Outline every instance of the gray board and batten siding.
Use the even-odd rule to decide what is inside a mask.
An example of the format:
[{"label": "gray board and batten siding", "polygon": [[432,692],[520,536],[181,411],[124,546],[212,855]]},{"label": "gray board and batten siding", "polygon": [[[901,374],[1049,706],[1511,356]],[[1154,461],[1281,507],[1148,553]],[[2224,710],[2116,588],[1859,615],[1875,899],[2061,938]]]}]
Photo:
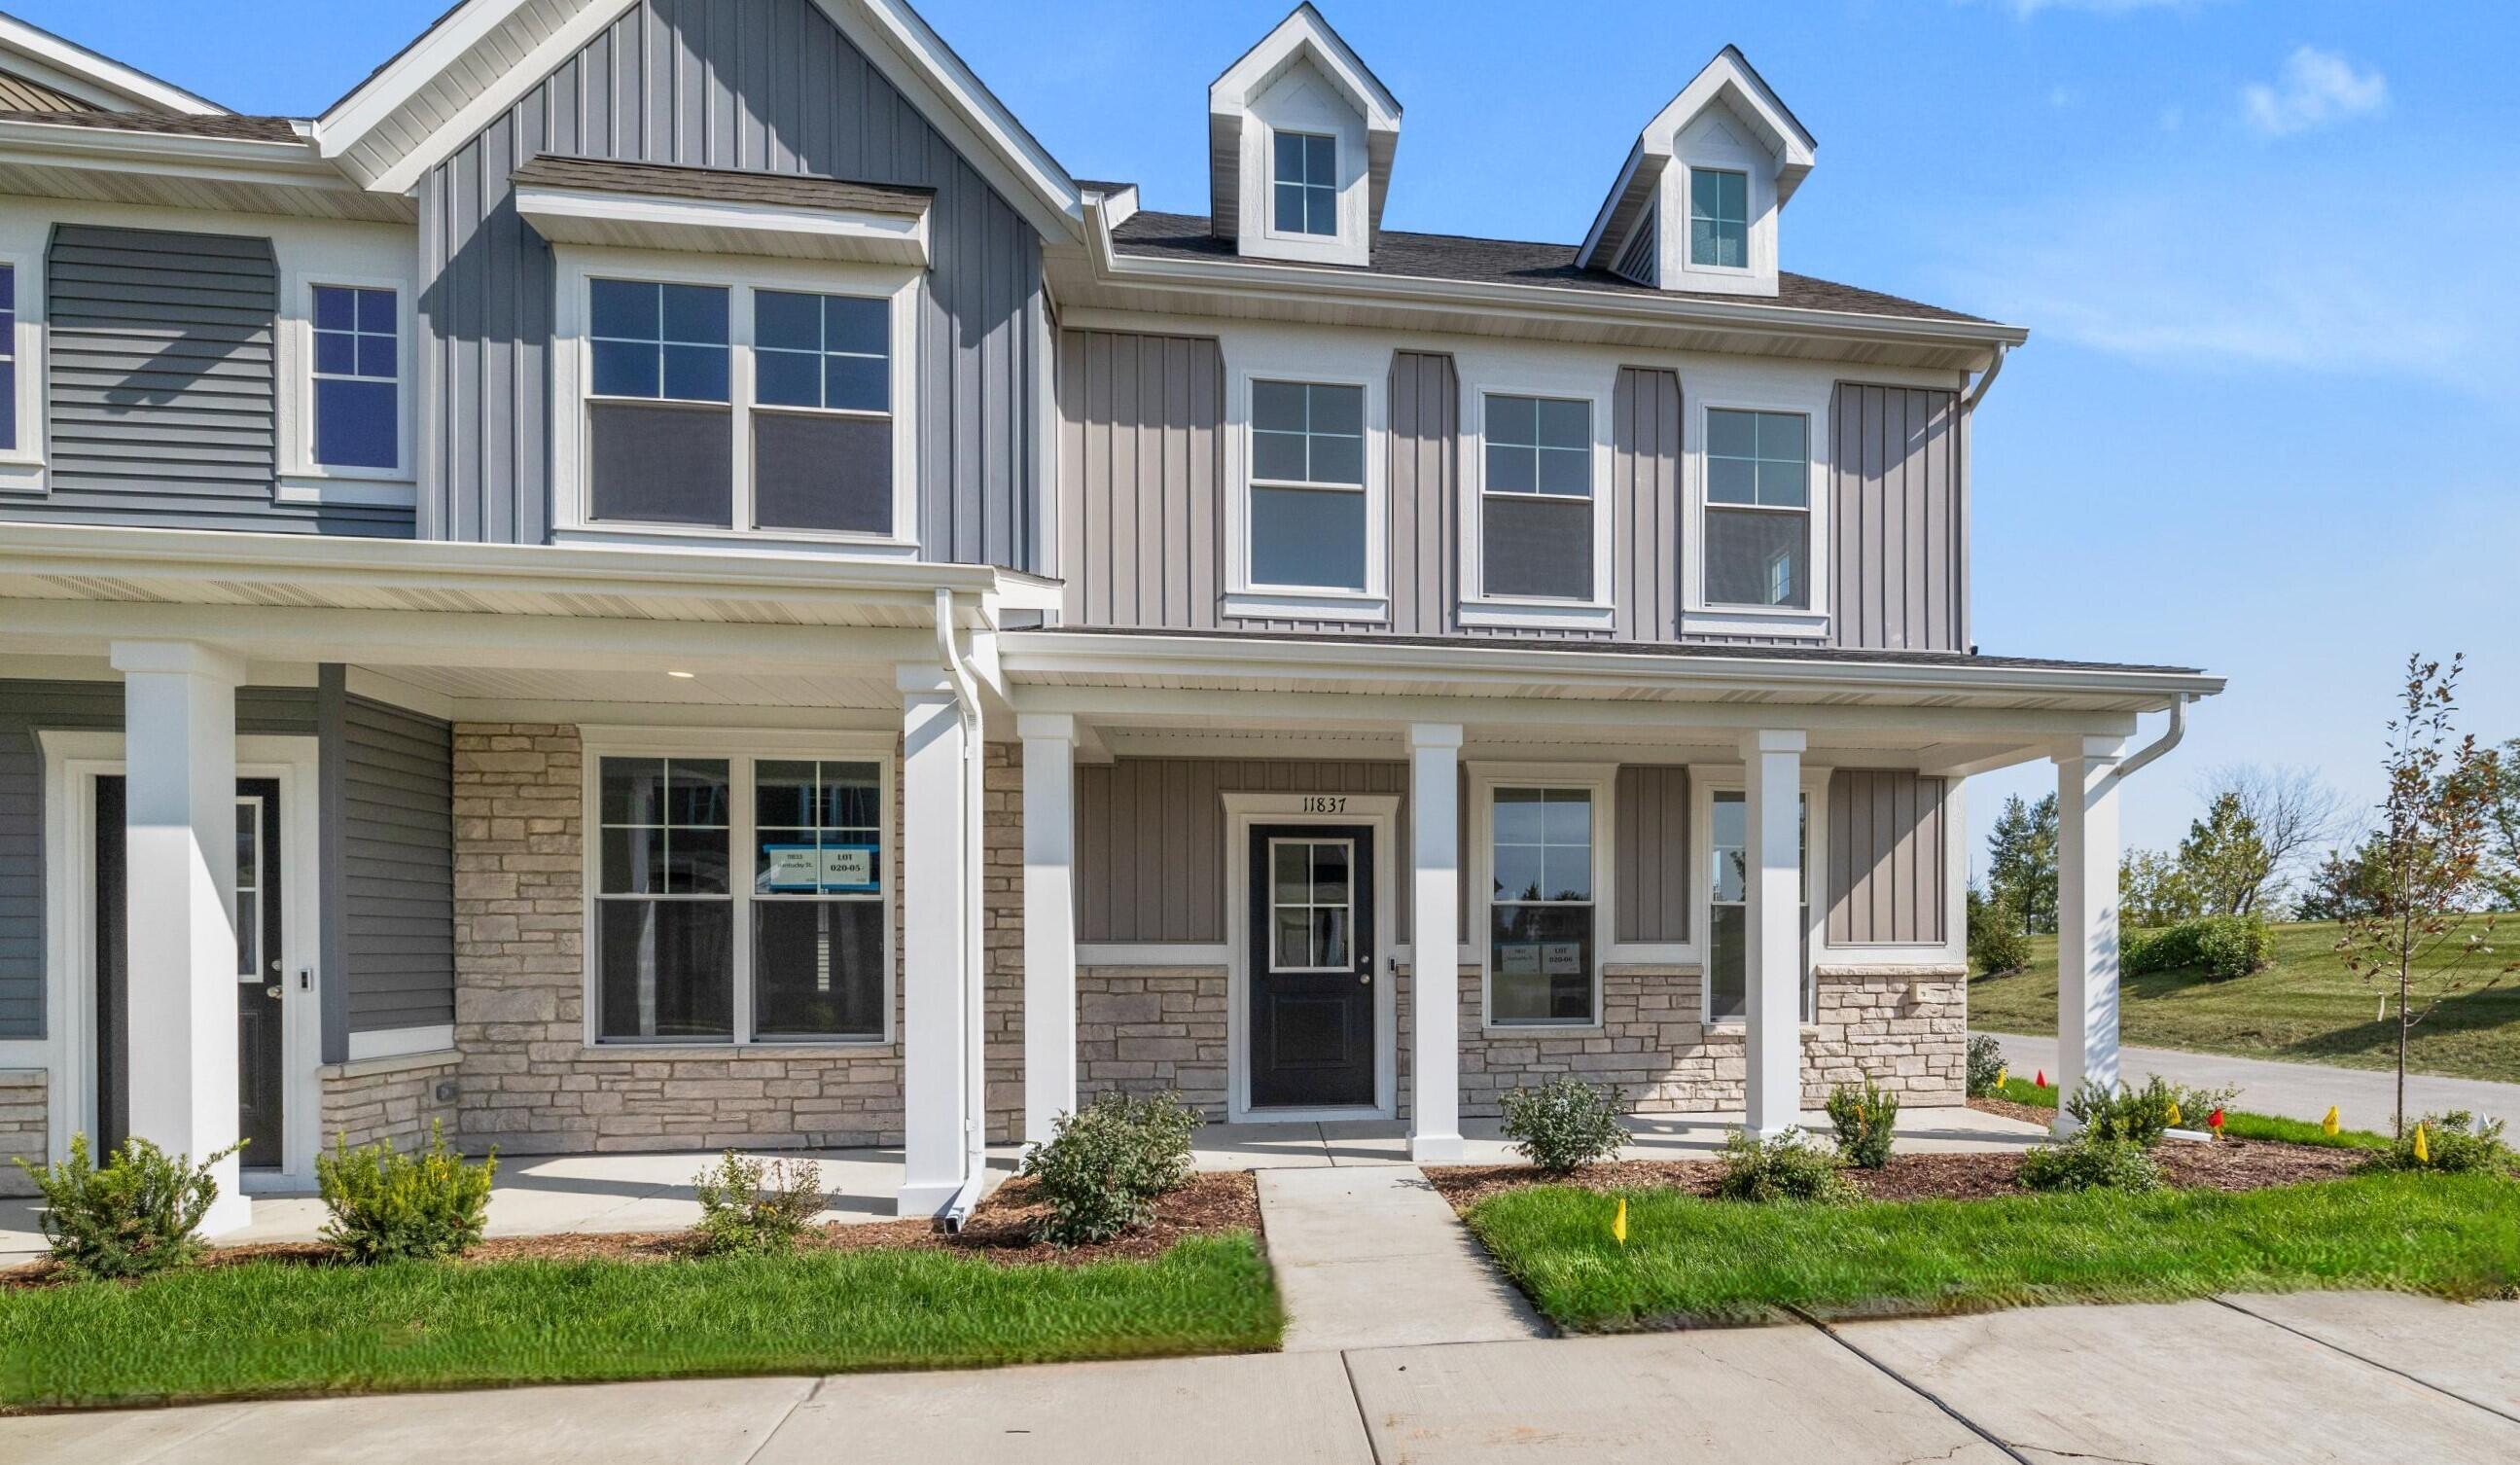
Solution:
[{"label": "gray board and batten siding", "polygon": [[[1612,395],[1611,531],[1613,624],[1603,632],[1462,626],[1460,622],[1461,382],[1449,355],[1396,351],[1390,367],[1388,624],[1225,617],[1222,600],[1233,576],[1225,560],[1227,369],[1214,338],[1065,329],[1058,339],[1060,557],[1067,621],[1084,626],[1521,639],[1563,637],[1643,643],[1682,641],[1684,565],[1695,538],[1683,511],[1683,404],[1680,378],[1666,369],[1622,368]],[[1834,391],[1829,569],[1834,599],[1831,644],[1849,649],[1962,651],[1967,646],[1957,393],[1842,383]],[[1761,637],[1688,638],[1759,645]]]},{"label": "gray board and batten siding", "polygon": [[426,537],[472,542],[543,543],[552,526],[550,435],[575,409],[549,399],[555,271],[550,248],[515,211],[511,180],[517,169],[545,155],[799,175],[932,189],[931,249],[917,355],[922,555],[928,559],[1040,570],[1040,494],[1028,445],[1037,427],[1038,325],[1045,309],[1038,234],[809,0],[641,0],[420,182],[423,336],[420,530]]}]

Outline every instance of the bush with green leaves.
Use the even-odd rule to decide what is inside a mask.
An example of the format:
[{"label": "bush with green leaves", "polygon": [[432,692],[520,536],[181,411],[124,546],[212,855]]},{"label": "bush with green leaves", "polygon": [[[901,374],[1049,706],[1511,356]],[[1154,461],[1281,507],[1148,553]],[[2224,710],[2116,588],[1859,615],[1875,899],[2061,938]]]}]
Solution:
[{"label": "bush with green leaves", "polygon": [[169,1155],[145,1138],[130,1137],[101,1167],[94,1165],[87,1136],[74,1133],[67,1159],[38,1168],[22,1159],[16,1162],[36,1185],[46,1205],[39,1220],[57,1265],[81,1276],[112,1278],[143,1275],[191,1261],[203,1248],[197,1230],[219,1194],[212,1168],[244,1147],[243,1141],[194,1164],[186,1154]]},{"label": "bush with green leaves", "polygon": [[318,1189],[330,1214],[321,1236],[354,1262],[371,1263],[413,1259],[444,1259],[462,1255],[481,1240],[496,1165],[495,1153],[474,1165],[446,1147],[439,1122],[432,1122],[427,1146],[406,1154],[382,1141],[355,1149],[340,1135],[335,1155],[316,1157]]},{"label": "bush with green leaves", "polygon": [[2034,1147],[2023,1153],[2017,1174],[2022,1185],[2036,1191],[2071,1191],[2105,1189],[2141,1193],[2160,1187],[2159,1167],[2141,1144],[2130,1139],[2107,1138],[2087,1132],[2063,1143]]},{"label": "bush with green leaves", "polygon": [[[2140,1090],[2122,1085],[2113,1089],[2088,1080],[2066,1100],[2065,1111],[2079,1122],[2079,1133],[2100,1140],[2124,1140],[2147,1149],[2158,1143],[2172,1123],[2171,1116],[2178,1103],[2177,1092],[2156,1074]],[[2182,1120],[2188,1118],[2181,1106]]]},{"label": "bush with green leaves", "polygon": [[2200,970],[2209,980],[2227,981],[2262,970],[2272,960],[2272,933],[2262,917],[2253,914],[2203,916],[2154,930],[2129,932],[2121,941],[2121,974],[2132,977],[2188,969]]},{"label": "bush with green leaves", "polygon": [[1204,1119],[1176,1095],[1133,1096],[1116,1092],[1103,1094],[1075,1113],[1056,1118],[1053,1138],[1029,1149],[1020,1173],[1036,1181],[1050,1209],[1037,1230],[1043,1239],[1061,1246],[1103,1243],[1151,1219],[1155,1199],[1186,1182],[1192,1171],[1192,1138]]},{"label": "bush with green leaves", "polygon": [[1868,1077],[1862,1085],[1839,1083],[1831,1088],[1825,1107],[1835,1137],[1838,1154],[1844,1161],[1864,1168],[1879,1168],[1887,1165],[1893,1153],[1895,1122],[1901,1106],[1897,1095]]},{"label": "bush with green leaves", "polygon": [[[2369,1169],[2427,1170],[2454,1173],[2480,1172],[2509,1172],[2520,1166],[2520,1158],[2503,1139],[2505,1124],[2502,1120],[2479,1120],[2471,1112],[2462,1110],[2439,1114],[2427,1113],[2398,1138],[2392,1147],[2369,1162]],[[2426,1158],[2419,1161],[2415,1154],[2415,1136],[2419,1127],[2424,1135]]]},{"label": "bush with green leaves", "polygon": [[1716,1192],[1720,1199],[1761,1203],[1781,1200],[1833,1204],[1853,1199],[1856,1191],[1841,1172],[1843,1163],[1833,1154],[1813,1143],[1798,1130],[1790,1129],[1773,1139],[1760,1140],[1737,1130],[1726,1142],[1722,1158],[1724,1167]]},{"label": "bush with green leaves", "polygon": [[1596,1086],[1569,1076],[1560,1076],[1535,1088],[1514,1090],[1503,1095],[1501,1131],[1533,1166],[1550,1174],[1565,1174],[1582,1167],[1612,1158],[1632,1137],[1620,1119],[1620,1095],[1617,1089]]},{"label": "bush with green leaves", "polygon": [[2021,971],[2029,965],[2032,955],[2030,939],[2016,924],[1999,914],[1968,933],[1968,955],[1971,966],[1980,976],[1998,976]]},{"label": "bush with green leaves", "polygon": [[827,1206],[817,1162],[784,1159],[765,1162],[728,1149],[717,1164],[696,1174],[693,1187],[703,1213],[696,1228],[700,1253],[711,1256],[748,1256],[781,1255],[791,1251],[812,1217]]},{"label": "bush with green leaves", "polygon": [[2000,1040],[1989,1034],[1971,1034],[1966,1047],[1966,1094],[1973,1099],[1996,1095],[2000,1079],[2006,1073],[2007,1063]]}]

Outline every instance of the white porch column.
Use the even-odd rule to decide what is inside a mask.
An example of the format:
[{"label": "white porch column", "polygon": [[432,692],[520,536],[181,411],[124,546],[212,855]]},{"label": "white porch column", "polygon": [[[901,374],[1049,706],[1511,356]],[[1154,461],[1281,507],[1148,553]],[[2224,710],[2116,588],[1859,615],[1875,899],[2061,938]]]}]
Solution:
[{"label": "white porch column", "polygon": [[1799,730],[1757,730],[1743,735],[1747,877],[1745,965],[1746,1073],[1745,1127],[1755,1138],[1773,1138],[1798,1123],[1801,1106],[1800,996],[1802,987],[1802,847],[1801,772],[1807,735]]},{"label": "white porch column", "polygon": [[[2058,867],[2059,1096],[2068,1100],[2087,1079],[2113,1088],[2119,1081],[2119,939],[2118,874],[2120,851],[2116,773],[2125,748],[2121,739],[2099,737],[2075,740],[2059,749],[2054,758],[2058,772]],[[2069,1134],[2077,1126],[2060,1102],[2054,1125],[2058,1135]]]},{"label": "white porch column", "polygon": [[1071,715],[1024,714],[1016,718],[1023,755],[1022,806],[1024,852],[1024,1139],[1032,1144],[1049,1141],[1056,1116],[1073,1111],[1077,1104],[1076,976],[1074,883],[1074,755],[1077,738],[1076,720]]},{"label": "white porch column", "polygon": [[935,1215],[957,1195],[965,1178],[969,1093],[966,1025],[978,1019],[967,1010],[963,921],[965,760],[968,740],[958,702],[940,666],[902,666],[896,676],[905,704],[902,825],[904,1181],[896,1199],[899,1215]]},{"label": "white porch column", "polygon": [[1419,1163],[1456,1163],[1464,1154],[1459,1117],[1459,801],[1458,769],[1463,729],[1452,724],[1416,724],[1410,730],[1412,776],[1410,795],[1413,856],[1412,1000],[1413,1015],[1411,1154]]},{"label": "white porch column", "polygon": [[[114,643],[111,664],[124,674],[129,1005],[129,1133],[199,1160],[234,1145],[240,1134],[239,942],[234,921],[237,874],[235,702],[245,663],[229,653],[193,643]],[[248,1223],[251,1208],[241,1187],[241,1161],[233,1154],[213,1167],[219,1193],[201,1228],[205,1235],[235,1230]]]}]

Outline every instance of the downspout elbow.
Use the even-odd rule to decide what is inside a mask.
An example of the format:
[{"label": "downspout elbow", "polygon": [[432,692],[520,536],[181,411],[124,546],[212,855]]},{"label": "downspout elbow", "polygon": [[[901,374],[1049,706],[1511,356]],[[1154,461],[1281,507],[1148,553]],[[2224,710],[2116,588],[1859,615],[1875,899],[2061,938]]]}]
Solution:
[{"label": "downspout elbow", "polygon": [[2010,349],[2009,345],[1998,343],[1988,368],[1981,373],[1978,381],[1962,399],[1961,408],[1963,415],[1973,412],[2000,375]]},{"label": "downspout elbow", "polygon": [[2162,736],[2120,763],[2114,775],[2115,780],[2121,782],[2176,748],[2183,738],[2186,724],[2185,711],[2191,698],[2182,693],[2173,700],[2169,709],[2169,724]]}]

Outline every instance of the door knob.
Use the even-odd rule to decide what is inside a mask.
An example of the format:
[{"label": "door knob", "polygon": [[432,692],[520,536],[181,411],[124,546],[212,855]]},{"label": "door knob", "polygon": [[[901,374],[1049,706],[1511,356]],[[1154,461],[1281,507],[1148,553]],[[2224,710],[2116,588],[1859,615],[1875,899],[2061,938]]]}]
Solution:
[{"label": "door knob", "polygon": [[277,1001],[283,998],[283,987],[277,984],[266,987],[265,991],[267,998]]}]

